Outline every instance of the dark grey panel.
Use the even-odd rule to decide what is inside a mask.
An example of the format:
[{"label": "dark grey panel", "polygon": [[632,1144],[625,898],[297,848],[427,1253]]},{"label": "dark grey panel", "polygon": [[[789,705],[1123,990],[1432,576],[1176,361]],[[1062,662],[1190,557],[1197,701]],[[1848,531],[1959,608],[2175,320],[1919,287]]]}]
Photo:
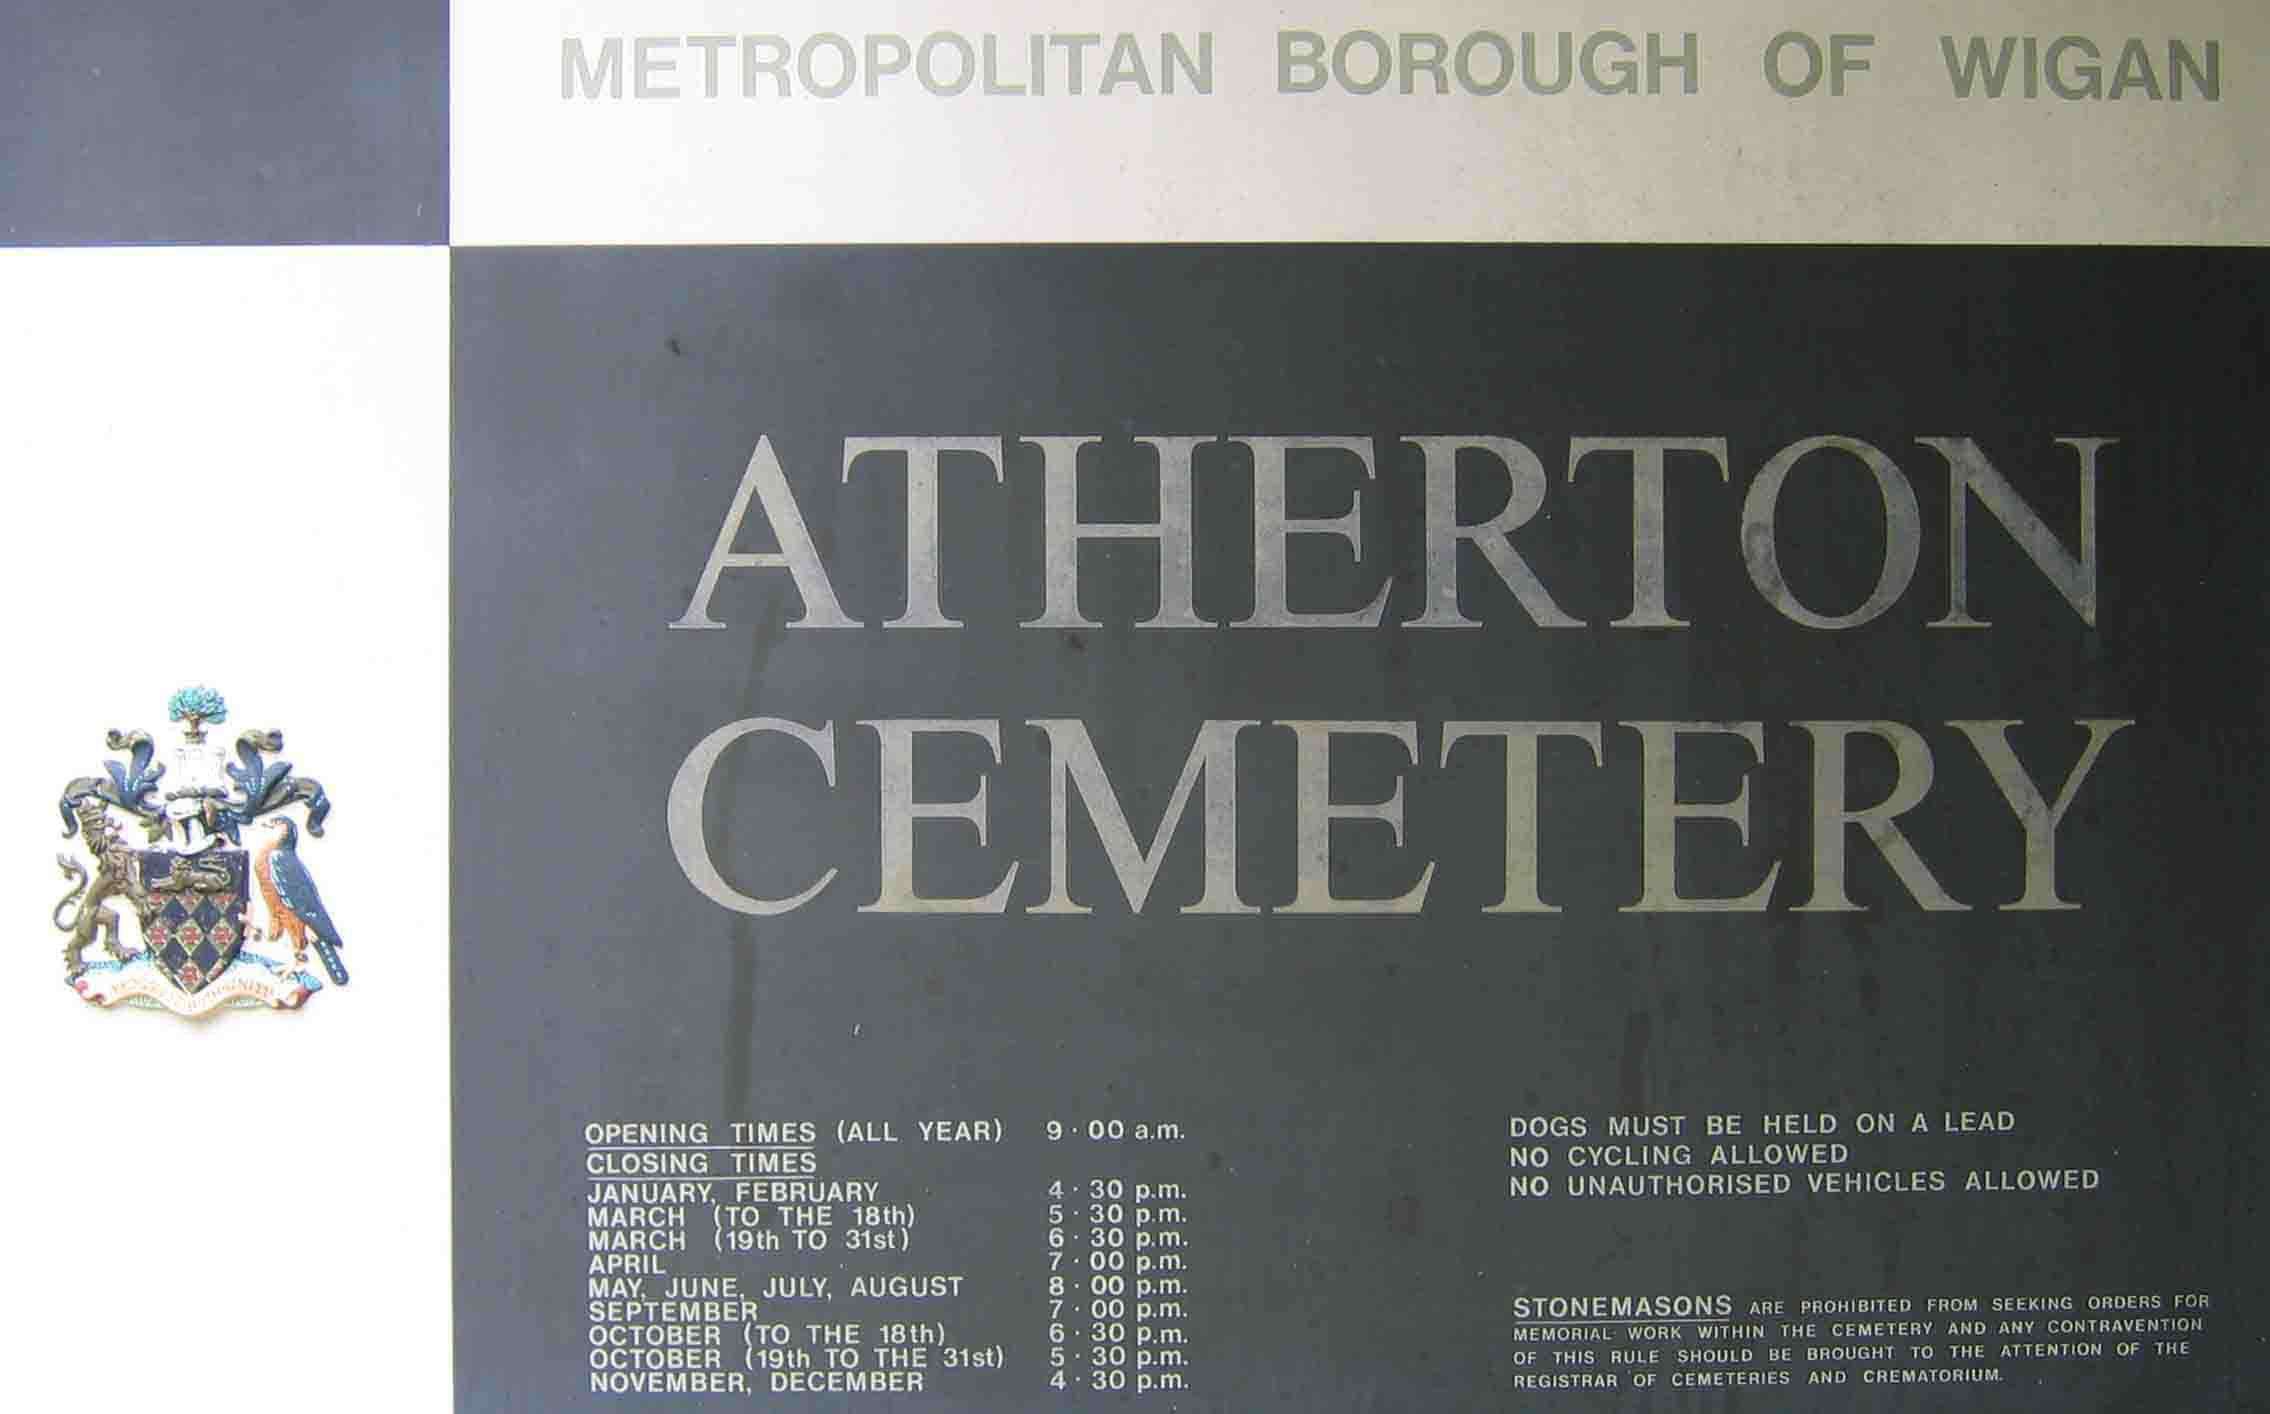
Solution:
[{"label": "dark grey panel", "polygon": [[[1510,1297],[1725,1290],[1749,1298],[2214,1292],[2212,1331],[2185,1360],[2020,1362],[1997,1388],[1699,1389],[1556,1395],[1573,1409],[2242,1409],[2264,1379],[2261,892],[2265,263],[2259,253],[2160,250],[1267,249],[460,251],[454,257],[453,802],[458,1385],[467,1410],[605,1408],[585,1386],[585,1122],[999,1114],[1017,1138],[969,1160],[905,1151],[835,1165],[920,1195],[927,1266],[972,1277],[955,1322],[1009,1343],[1012,1371],[948,1384],[907,1408],[1119,1408],[1042,1385],[1041,1184],[1051,1171],[1149,1165],[1191,1189],[1191,1388],[1160,1407],[1238,1411],[1553,1407],[1511,1386]],[[1466,576],[1477,631],[1141,632],[1158,573],[1147,546],[1082,551],[1091,632],[1021,630],[1041,610],[1039,452],[1012,442],[1004,482],[953,468],[941,518],[949,631],[788,631],[796,601],[778,573],[729,572],[714,633],[673,633],[753,444],[771,438],[847,611],[874,625],[903,607],[904,481],[881,465],[841,478],[845,435],[1105,435],[1083,517],[1141,519],[1156,508],[1129,435],[1299,432],[1379,437],[1361,566],[1323,548],[1294,562],[1306,603],[1353,605],[1386,575],[1391,626],[1418,610],[1416,432],[1496,432],[1528,440],[1552,473],[1550,512],[1519,543],[1581,630],[1541,631],[1485,573]],[[1417,918],[1198,918],[1197,820],[1186,820],[1145,911],[1131,918],[1087,826],[1075,824],[1069,871],[1090,917],[1044,917],[1049,786],[1034,717],[1081,716],[1146,837],[1201,718],[1417,718],[1406,852],[1352,830],[1334,853],[1345,893],[1390,894],[1434,859],[1436,890]],[[1798,1202],[1510,1200],[1509,1116],[2012,1109],[2020,1134],[1918,1142],[1919,1166],[2096,1165],[2109,1182],[2090,1196],[1892,1195]],[[1491,917],[1505,846],[1497,756],[1439,769],[1437,726],[1447,719],[1763,719],[1749,847],[1695,825],[1691,893],[1738,893],[1783,861],[1771,913],[1638,916],[1639,740],[1607,724],[1605,765],[1548,752],[1540,878],[1559,915]],[[1741,495],[1773,450],[1834,431],[1897,455],[1923,504],[1924,568],[1889,614],[1843,634],[1798,628],[1761,603],[1738,553]],[[1941,770],[1909,830],[1963,913],[1925,914],[1867,850],[1854,852],[1855,914],[1791,912],[1810,889],[1808,718],[1893,718],[1929,732]],[[926,887],[974,894],[1022,863],[1006,916],[932,919],[858,912],[876,894],[876,738],[856,718],[1002,718],[988,847],[944,828],[923,838]],[[1973,506],[1971,594],[1991,630],[1944,631],[1947,492],[1918,436],[1974,436],[2068,538],[2081,512],[2058,435],[2115,436],[2098,491],[2102,605],[2090,630]],[[663,831],[663,793],[695,740],[753,714],[836,726],[836,790],[783,754],[730,757],[709,802],[720,866],[761,893],[842,871],[820,900],[777,919],[728,914],[688,886]],[[2020,834],[1949,718],[2065,724],[2022,745],[2038,776],[2072,761],[2075,717],[2135,717],[2101,760],[2060,848],[2071,913],[2014,913]],[[1618,463],[1566,480],[1571,435],[1725,435],[1734,475],[1674,485],[1672,592],[1691,630],[1613,630],[1630,597],[1630,478]],[[1872,496],[1824,480],[1789,493],[1782,557],[1808,597],[1848,606],[1867,590],[1882,532]],[[1198,453],[1198,608],[1215,621],[1247,612],[1251,468],[1234,446]],[[1256,731],[1241,761],[1241,880],[1272,909],[1293,894],[1289,736]],[[1039,1126],[1091,1114],[1174,1119],[1195,1137],[1171,1158],[1050,1158]],[[967,793],[985,753],[944,749],[917,785],[934,799]],[[1745,760],[1700,750],[1683,792],[1722,797]],[[1351,800],[1385,793],[1387,769],[1361,759],[1336,781]],[[1880,761],[1854,764],[1856,797],[1889,787]],[[1344,507],[1346,478],[1295,515]]]},{"label": "dark grey panel", "polygon": [[436,243],[446,241],[447,7],[443,0],[230,0],[198,5],[20,0],[0,18],[0,245],[174,243],[217,244]]}]

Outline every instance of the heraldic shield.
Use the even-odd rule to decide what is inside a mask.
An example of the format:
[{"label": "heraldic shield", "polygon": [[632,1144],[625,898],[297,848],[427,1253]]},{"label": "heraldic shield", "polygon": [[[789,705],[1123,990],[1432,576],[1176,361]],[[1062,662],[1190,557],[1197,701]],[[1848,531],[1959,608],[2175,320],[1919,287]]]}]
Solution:
[{"label": "heraldic shield", "polygon": [[194,994],[229,967],[244,941],[250,893],[248,851],[216,847],[196,856],[152,849],[137,851],[141,877],[153,908],[146,929],[145,945],[152,961],[183,991]]}]

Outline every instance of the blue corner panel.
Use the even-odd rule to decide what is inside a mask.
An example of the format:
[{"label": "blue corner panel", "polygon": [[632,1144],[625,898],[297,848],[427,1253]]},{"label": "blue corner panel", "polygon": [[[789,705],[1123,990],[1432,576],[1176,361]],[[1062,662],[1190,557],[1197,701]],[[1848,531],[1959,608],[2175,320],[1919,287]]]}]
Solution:
[{"label": "blue corner panel", "polygon": [[0,7],[0,245],[436,243],[446,242],[447,6],[444,0],[211,0],[195,5],[84,0],[14,0]]}]

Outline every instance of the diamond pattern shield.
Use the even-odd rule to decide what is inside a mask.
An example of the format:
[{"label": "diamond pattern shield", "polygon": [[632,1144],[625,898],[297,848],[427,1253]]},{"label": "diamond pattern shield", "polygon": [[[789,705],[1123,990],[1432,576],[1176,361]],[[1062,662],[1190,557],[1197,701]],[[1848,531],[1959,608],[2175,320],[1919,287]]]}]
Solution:
[{"label": "diamond pattern shield", "polygon": [[195,994],[228,967],[242,946],[249,898],[248,852],[218,847],[190,857],[159,850],[139,851],[142,880],[155,905],[146,930],[145,944],[152,961],[182,990]]}]

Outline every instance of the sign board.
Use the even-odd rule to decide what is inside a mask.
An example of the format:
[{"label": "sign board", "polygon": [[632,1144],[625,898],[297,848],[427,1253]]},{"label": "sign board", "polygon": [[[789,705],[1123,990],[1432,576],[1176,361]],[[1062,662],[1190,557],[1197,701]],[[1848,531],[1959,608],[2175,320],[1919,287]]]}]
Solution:
[{"label": "sign board", "polygon": [[[19,17],[0,266],[23,506],[9,560],[31,719],[9,908],[24,934],[4,991],[21,1086],[8,1111],[25,1282],[7,1317],[77,1404],[350,1409],[1981,1409],[2250,1408],[2266,1371],[2260,1180],[2262,768],[2265,18],[2240,5],[1567,6],[1262,14],[1227,6],[311,5],[293,17]],[[226,690],[232,730],[284,724],[327,810],[283,875],[254,807],[307,823],[270,747],[166,808],[143,876],[185,887],[184,840],[226,846],[229,946],[275,976],[192,1019],[86,1003],[103,936],[58,968],[56,831],[137,793],[132,741],[188,683]],[[102,1320],[124,1293],[141,1306],[231,1313],[194,1359]],[[321,968],[260,951],[313,927]]]}]

